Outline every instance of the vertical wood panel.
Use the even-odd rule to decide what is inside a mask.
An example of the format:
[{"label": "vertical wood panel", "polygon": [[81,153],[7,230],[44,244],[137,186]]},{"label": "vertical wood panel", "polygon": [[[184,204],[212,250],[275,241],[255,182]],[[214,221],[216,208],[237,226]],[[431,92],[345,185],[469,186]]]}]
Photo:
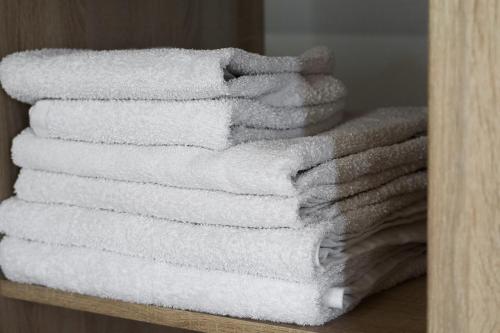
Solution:
[{"label": "vertical wood panel", "polygon": [[[245,47],[249,51],[262,52],[263,39],[262,20],[262,1],[227,0],[60,0],[0,0],[0,57],[19,50],[49,47],[65,47],[103,49],[158,47],[162,46],[196,48],[217,48],[231,46]],[[111,332],[164,332],[168,329],[128,321],[0,298],[0,333],[21,332]],[[12,195],[12,187],[18,172],[10,160],[11,139],[28,124],[27,114],[28,106],[12,100],[1,89],[0,94],[0,200]],[[237,24],[241,21],[246,23],[244,29]],[[241,5],[247,10],[240,10]]]},{"label": "vertical wood panel", "polygon": [[430,172],[429,201],[429,333],[445,332],[500,332],[500,66],[500,2],[495,0],[432,0],[430,7],[430,153],[429,168]]},{"label": "vertical wood panel", "polygon": [[251,49],[264,50],[264,39],[260,36],[264,35],[263,10],[263,1],[245,1],[240,3],[237,9],[238,17],[238,21],[236,22],[237,32],[236,38],[237,42],[236,46],[245,49]]}]

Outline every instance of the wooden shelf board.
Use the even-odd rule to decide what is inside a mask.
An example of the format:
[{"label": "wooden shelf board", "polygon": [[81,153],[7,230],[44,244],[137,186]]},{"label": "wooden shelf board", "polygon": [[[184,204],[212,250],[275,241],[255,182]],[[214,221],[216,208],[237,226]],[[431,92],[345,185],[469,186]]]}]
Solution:
[{"label": "wooden shelf board", "polygon": [[137,304],[59,291],[44,287],[17,283],[0,279],[0,295],[9,298],[55,306],[150,323],[202,332],[259,332],[263,333],[306,332],[376,333],[381,332],[388,333],[395,332],[420,333],[425,332],[426,320],[426,285],[425,276],[410,281],[391,289],[368,298],[354,310],[323,326],[313,327],[306,327],[234,318],[146,305]]}]

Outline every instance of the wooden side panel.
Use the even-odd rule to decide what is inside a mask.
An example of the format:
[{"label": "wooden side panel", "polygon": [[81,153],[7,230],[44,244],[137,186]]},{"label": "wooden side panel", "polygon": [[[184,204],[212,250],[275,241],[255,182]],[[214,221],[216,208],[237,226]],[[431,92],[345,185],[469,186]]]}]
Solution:
[{"label": "wooden side panel", "polygon": [[496,0],[432,0],[430,6],[430,147],[429,248],[429,319],[428,328],[430,333],[447,332],[500,332],[500,2]]},{"label": "wooden side panel", "polygon": [[[243,47],[250,51],[263,52],[262,0],[243,1],[223,0],[206,1],[200,0],[105,0],[0,0],[0,58],[10,53],[20,50],[48,47],[68,47],[102,49],[171,46],[193,48],[217,48],[231,46]],[[155,332],[160,330],[150,325],[140,326],[136,323],[118,319],[32,304],[0,298],[0,332],[106,332],[114,331],[125,332]],[[10,158],[11,139],[28,125],[27,106],[10,99],[0,88],[0,201],[12,195],[12,186],[19,171],[12,164]],[[243,27],[238,22],[246,22]]]}]

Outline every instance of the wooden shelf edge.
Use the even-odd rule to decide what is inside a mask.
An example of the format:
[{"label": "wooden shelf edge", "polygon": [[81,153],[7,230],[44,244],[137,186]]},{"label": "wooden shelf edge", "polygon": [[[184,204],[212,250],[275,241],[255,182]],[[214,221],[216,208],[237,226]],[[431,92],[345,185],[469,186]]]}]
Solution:
[{"label": "wooden shelf edge", "polygon": [[40,286],[22,284],[0,279],[0,295],[9,298],[71,309],[172,327],[202,332],[246,332],[279,333],[330,332],[357,333],[364,332],[413,332],[418,333],[425,332],[426,314],[426,287],[425,278],[421,277],[403,284],[394,288],[368,298],[353,311],[323,326],[317,327],[304,327],[220,316],[148,305],[137,304],[61,291]]}]

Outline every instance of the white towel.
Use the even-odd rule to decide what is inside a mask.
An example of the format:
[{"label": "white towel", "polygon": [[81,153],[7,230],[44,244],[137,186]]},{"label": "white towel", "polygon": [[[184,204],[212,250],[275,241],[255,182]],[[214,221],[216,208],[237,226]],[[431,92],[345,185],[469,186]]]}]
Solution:
[{"label": "white towel", "polygon": [[108,180],[108,179],[84,177],[26,169],[22,169],[15,185],[16,194],[23,200],[46,203],[60,203],[90,208],[97,208],[144,215],[192,223],[226,225],[245,227],[290,227],[297,228],[308,224],[334,220],[343,217],[343,212],[393,199],[389,208],[398,207],[409,200],[414,200],[412,196],[421,197],[427,186],[427,176],[425,172],[419,172],[400,177],[382,186],[339,201],[334,192],[328,194],[323,202],[311,207],[303,207],[299,197],[289,197],[246,195],[234,194],[218,191],[185,189],[153,184]]},{"label": "white towel", "polygon": [[425,219],[426,210],[425,201],[411,205],[371,223],[365,222],[364,228],[342,234],[329,222],[300,229],[290,229],[286,228],[270,229],[240,228],[190,224],[100,210],[88,209],[65,205],[30,203],[13,197],[0,205],[0,231],[8,235],[52,244],[80,246],[104,250],[198,268],[211,269],[297,281],[311,281],[327,274],[338,283],[345,281],[393,252],[394,247],[412,243],[422,243],[426,241],[425,223],[418,223]]},{"label": "white towel", "polygon": [[161,262],[130,257],[103,251],[74,247],[65,247],[21,240],[6,236],[0,243],[0,265],[6,277],[11,280],[23,283],[38,284],[67,291],[138,303],[149,304],[255,319],[295,323],[305,325],[318,325],[332,319],[349,310],[365,296],[421,274],[425,271],[425,263],[424,248],[418,248],[398,254],[373,268],[350,286],[334,287],[329,280],[319,280],[312,283],[298,283],[218,271],[209,271],[171,265]]},{"label": "white towel", "polygon": [[30,110],[30,124],[37,136],[94,142],[136,144],[141,145],[185,145],[220,150],[242,142],[273,139],[280,139],[313,135],[332,128],[342,120],[343,99],[332,103],[299,107],[273,107],[252,99],[220,99],[216,100],[170,101],[149,101],[43,100],[36,103]]},{"label": "white towel", "polygon": [[22,167],[93,177],[100,177],[112,179],[155,183],[184,188],[218,190],[243,194],[272,194],[286,196],[308,195],[314,196],[317,189],[354,194],[346,188],[364,189],[361,183],[379,184],[426,165],[426,137],[410,139],[426,131],[426,114],[423,108],[393,108],[378,110],[343,124],[332,130],[316,136],[284,140],[254,142],[235,146],[223,151],[212,151],[204,148],[173,146],[149,147],[130,145],[110,145],[36,138],[29,129],[15,139],[13,145],[13,162]]},{"label": "white towel", "polygon": [[[173,178],[169,161],[176,161],[175,154],[165,153],[168,148],[135,147],[130,145],[106,145],[42,138],[35,136],[30,129],[26,129],[13,141],[12,154],[15,165],[25,168],[108,179],[155,183],[167,186],[171,183],[177,184]],[[290,197],[299,196],[301,203],[306,206],[314,205],[328,200],[347,196],[379,186],[400,176],[413,172],[426,166],[426,137],[418,137],[395,145],[373,148],[363,152],[328,161],[300,173],[291,181],[296,189],[295,194],[283,195]],[[187,161],[196,171],[201,171],[205,163],[194,160]],[[242,172],[237,169],[229,169],[232,179]],[[172,171],[184,175],[179,169]],[[248,193],[268,195],[270,193]],[[258,178],[258,170],[252,170],[256,174]],[[267,176],[264,169],[260,172]],[[198,185],[195,180],[191,185]],[[229,175],[220,173],[216,175]]]},{"label": "white towel", "polygon": [[328,75],[314,75],[302,76],[302,74],[329,73],[331,60],[326,49],[320,48],[311,50],[300,57],[267,57],[249,53],[235,49],[207,50],[202,51],[175,49],[156,49],[103,51],[60,49],[47,49],[19,52],[5,57],[0,64],[0,80],[5,91],[14,98],[27,103],[32,103],[42,99],[138,99],[185,100],[228,96],[254,98],[276,106],[318,104],[333,101],[345,88],[339,81]]}]

